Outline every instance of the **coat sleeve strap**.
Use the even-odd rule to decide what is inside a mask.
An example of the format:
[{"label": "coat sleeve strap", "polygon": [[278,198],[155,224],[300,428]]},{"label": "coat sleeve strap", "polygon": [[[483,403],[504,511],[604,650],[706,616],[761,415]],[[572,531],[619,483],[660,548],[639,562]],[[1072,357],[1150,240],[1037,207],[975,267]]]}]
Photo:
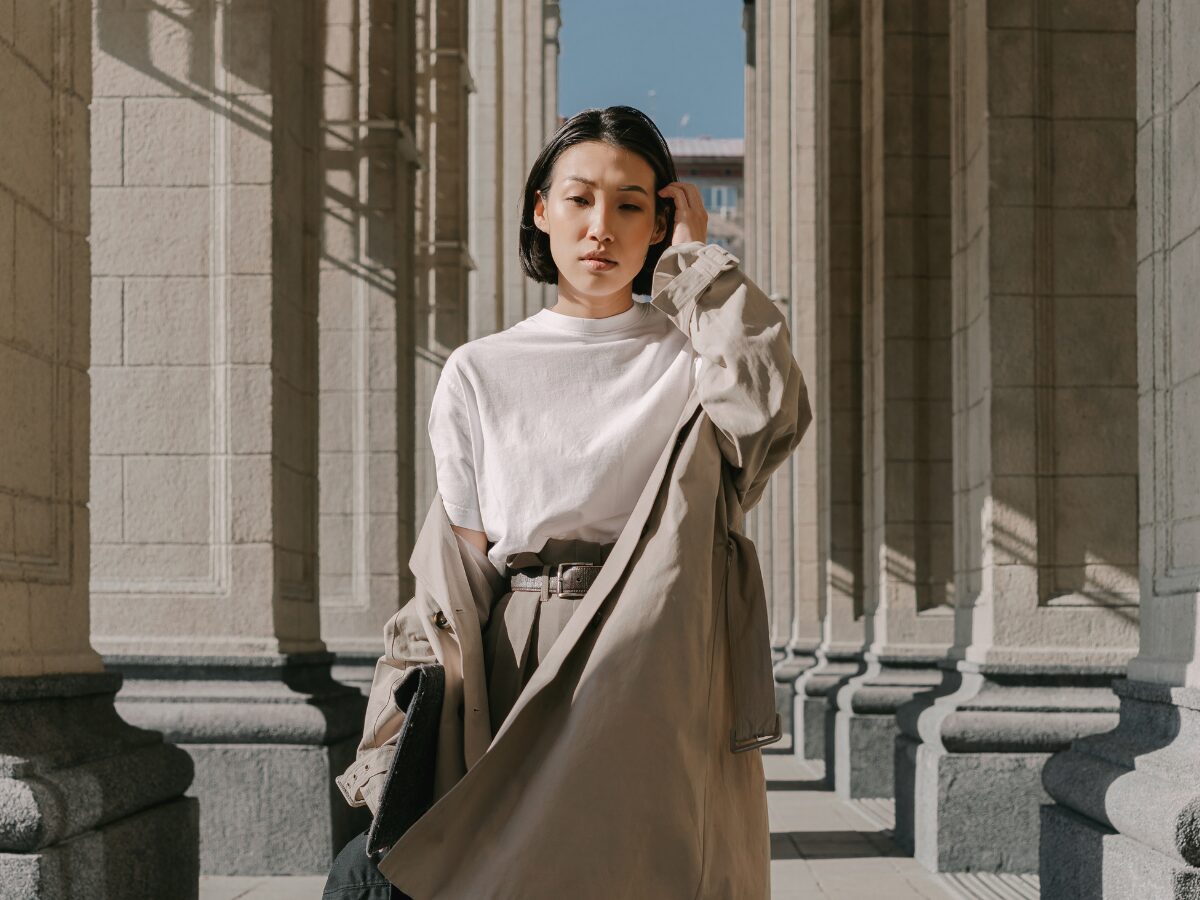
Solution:
[{"label": "coat sleeve strap", "polygon": [[734,714],[729,746],[734,753],[768,745],[782,738],[781,720],[776,705],[770,641],[763,581],[756,551],[749,538],[732,530],[728,534],[728,555],[726,573],[726,619],[729,647]]}]

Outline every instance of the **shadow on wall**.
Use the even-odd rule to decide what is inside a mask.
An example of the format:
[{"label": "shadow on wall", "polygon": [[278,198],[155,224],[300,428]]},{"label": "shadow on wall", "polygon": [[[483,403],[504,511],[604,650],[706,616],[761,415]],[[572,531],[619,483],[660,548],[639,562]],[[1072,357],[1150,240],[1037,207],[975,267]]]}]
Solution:
[{"label": "shadow on wall", "polygon": [[[247,100],[247,96],[269,94],[271,53],[264,53],[258,39],[265,32],[261,26],[246,27],[245,19],[270,17],[270,10],[219,7],[211,0],[196,0],[167,7],[151,2],[127,8],[121,0],[96,0],[94,8],[94,39],[100,52],[95,57],[98,83],[119,86],[123,96],[161,95],[161,90],[148,90],[149,84],[167,88],[171,94],[193,100],[262,138],[270,139],[270,116]],[[232,21],[217,22],[218,13]],[[221,39],[220,52],[216,52],[218,35]]]}]

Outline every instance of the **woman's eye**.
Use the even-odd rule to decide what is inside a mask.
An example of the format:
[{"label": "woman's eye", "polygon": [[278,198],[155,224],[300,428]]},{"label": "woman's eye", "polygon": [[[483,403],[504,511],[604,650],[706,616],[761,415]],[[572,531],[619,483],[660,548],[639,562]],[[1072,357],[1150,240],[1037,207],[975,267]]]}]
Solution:
[{"label": "woman's eye", "polygon": [[[568,202],[579,201],[580,204],[587,205],[587,199],[580,196],[571,196],[567,198]],[[635,204],[625,204],[620,208],[624,209],[637,211],[641,211],[641,207]]]}]

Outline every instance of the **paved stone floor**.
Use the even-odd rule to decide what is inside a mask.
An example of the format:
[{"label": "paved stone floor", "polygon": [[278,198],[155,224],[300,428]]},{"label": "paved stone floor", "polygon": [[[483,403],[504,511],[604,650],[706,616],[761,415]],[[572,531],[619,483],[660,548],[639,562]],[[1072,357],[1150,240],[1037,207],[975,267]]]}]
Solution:
[{"label": "paved stone floor", "polygon": [[[824,787],[819,767],[803,763],[786,754],[765,754],[770,804],[773,900],[955,900],[968,896],[1017,897],[1025,893],[978,894],[956,890],[947,881],[927,873],[914,860],[901,854],[890,840],[878,810],[840,802]],[[200,900],[319,900],[323,878],[202,878]]]}]

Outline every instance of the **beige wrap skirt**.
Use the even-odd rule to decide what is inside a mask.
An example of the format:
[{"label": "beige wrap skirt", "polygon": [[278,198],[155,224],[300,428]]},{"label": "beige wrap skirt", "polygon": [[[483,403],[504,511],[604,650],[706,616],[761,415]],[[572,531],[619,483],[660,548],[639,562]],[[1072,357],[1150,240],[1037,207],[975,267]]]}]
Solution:
[{"label": "beige wrap skirt", "polygon": [[[544,588],[540,590],[508,590],[496,601],[483,632],[483,648],[492,730],[496,733],[539,664],[543,661],[583,599],[561,596]],[[505,563],[510,572],[519,570],[529,575],[541,575],[560,562],[604,563],[616,542],[599,543],[578,539],[549,538],[540,551],[524,551],[507,555]]]}]

